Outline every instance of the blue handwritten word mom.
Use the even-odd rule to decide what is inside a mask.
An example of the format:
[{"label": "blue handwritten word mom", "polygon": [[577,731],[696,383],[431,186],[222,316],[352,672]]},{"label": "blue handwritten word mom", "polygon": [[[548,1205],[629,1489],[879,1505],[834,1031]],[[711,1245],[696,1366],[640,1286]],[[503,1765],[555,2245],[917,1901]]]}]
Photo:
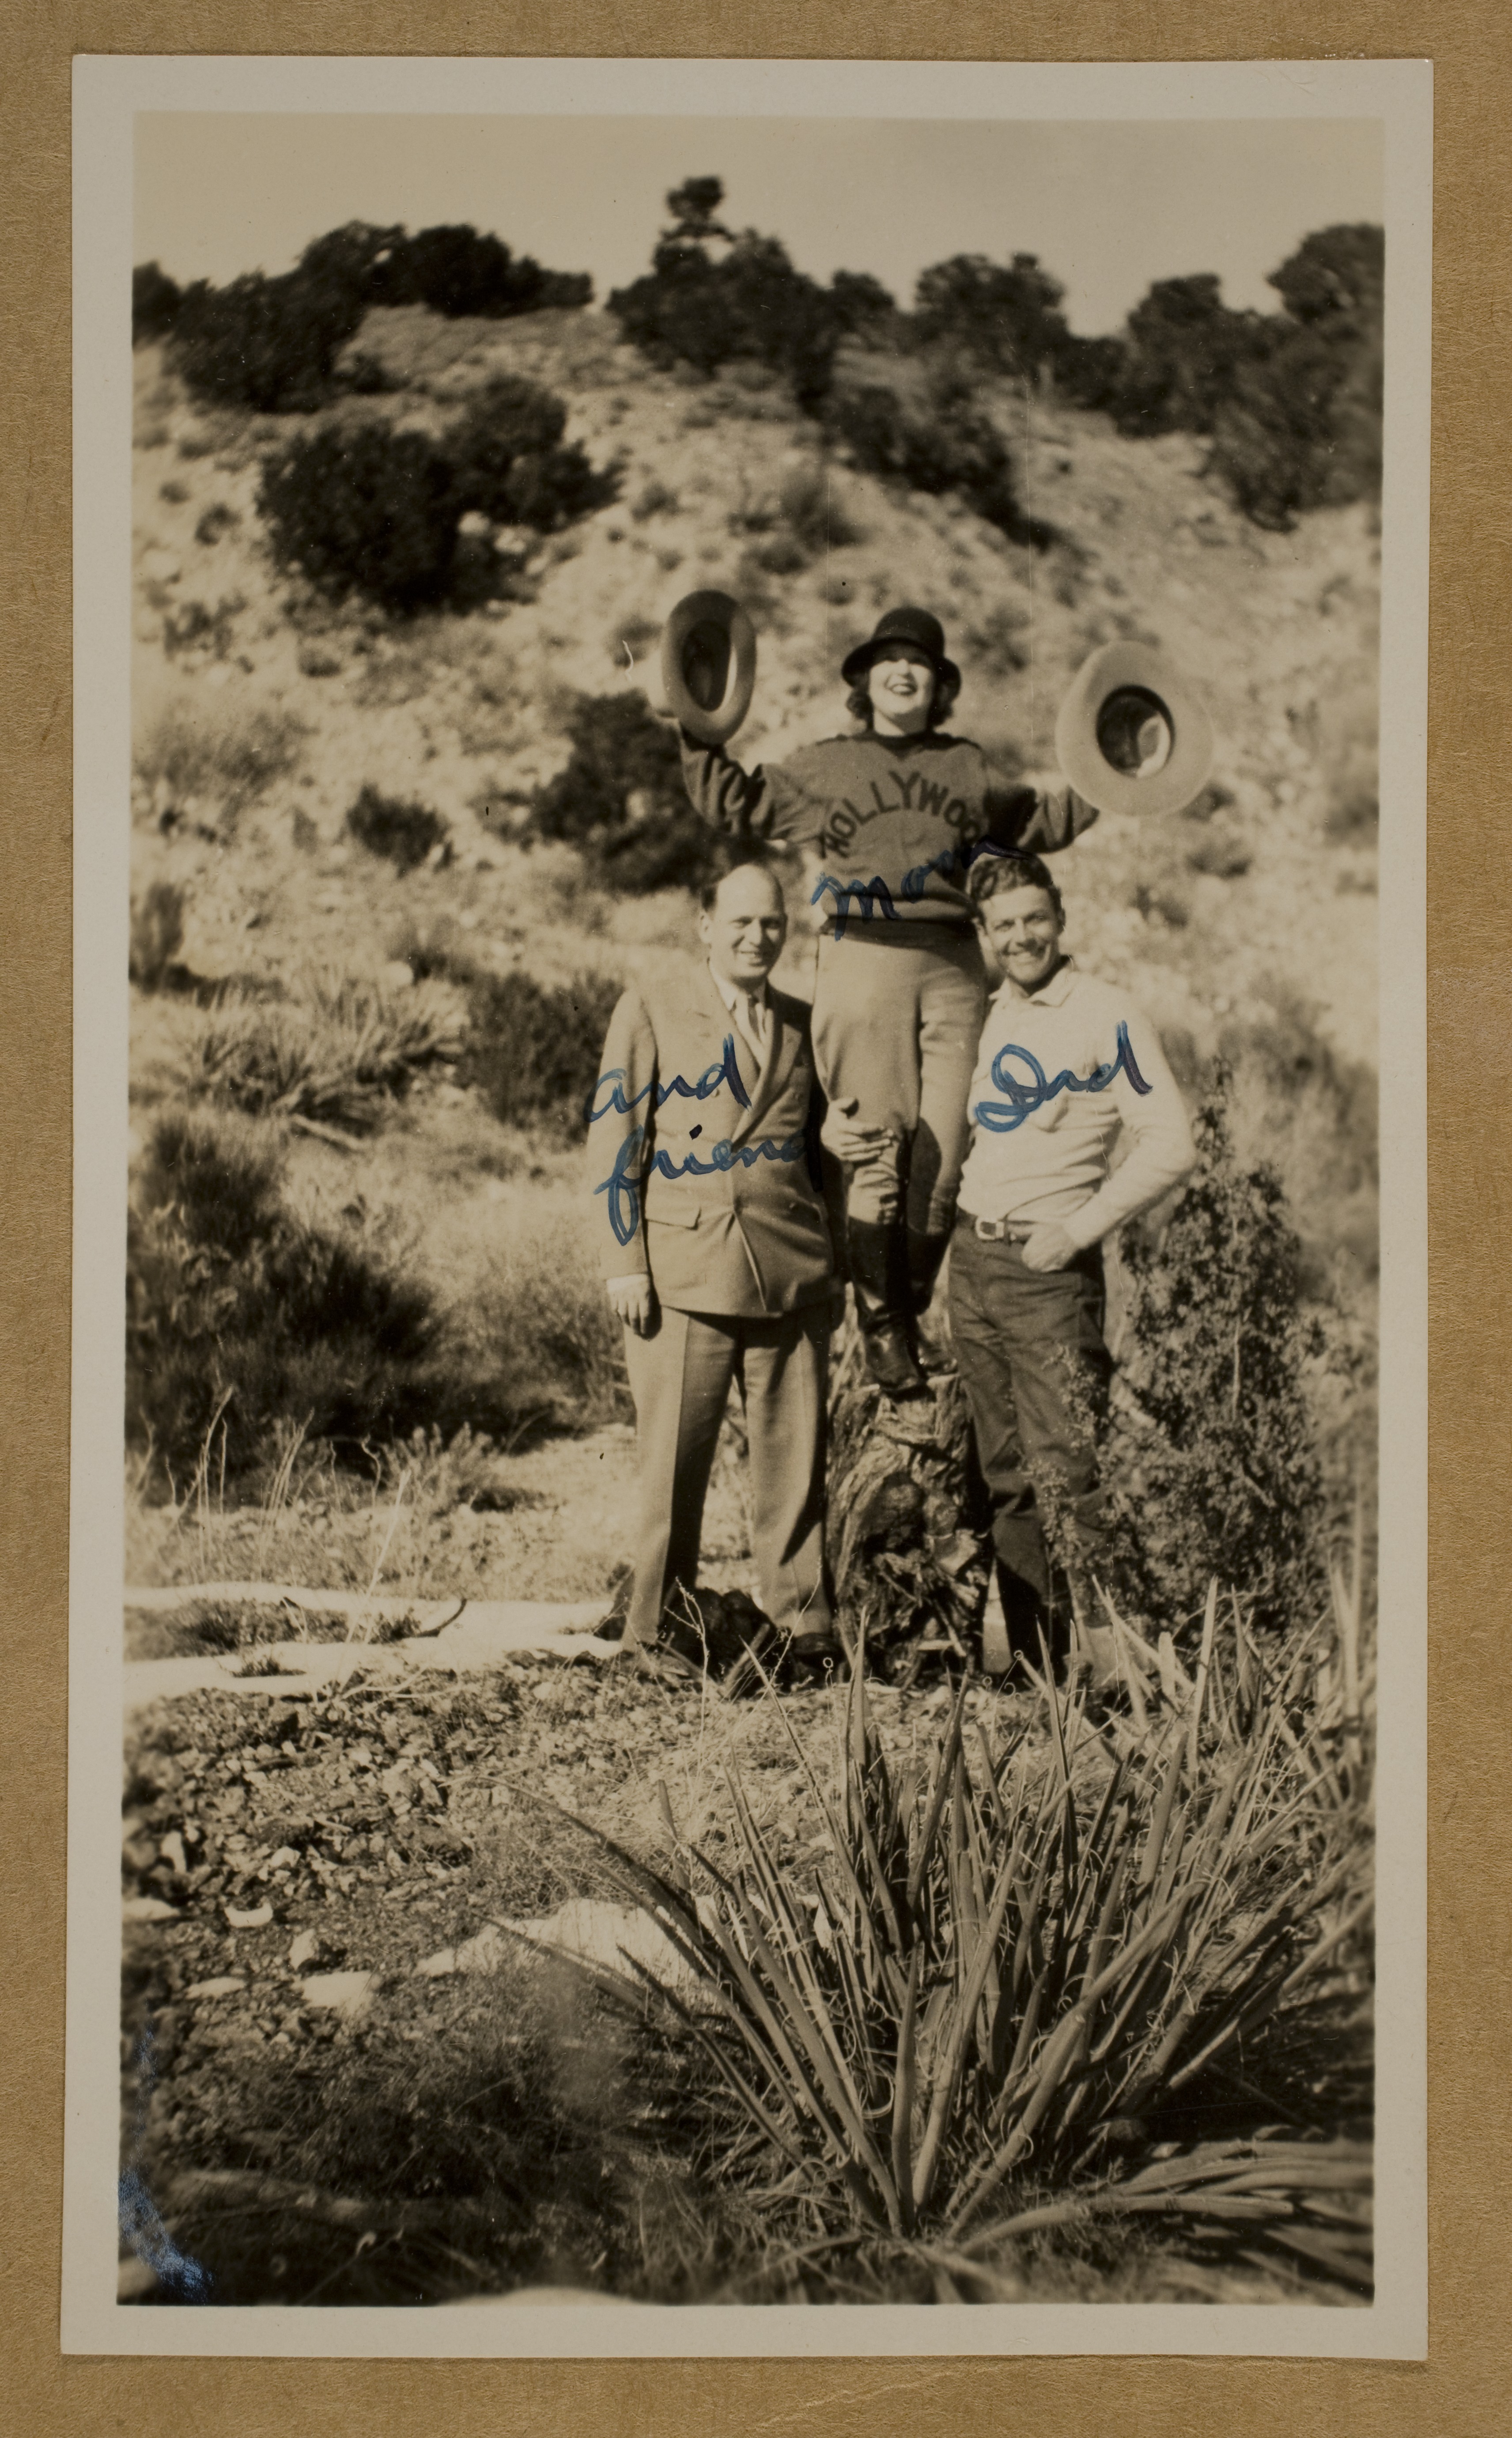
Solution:
[{"label": "blue handwritten word mom", "polygon": [[[1126,1022],[1118,1021],[1115,1059],[1081,1079],[1066,1069],[1050,1081],[1033,1053],[1020,1045],[1006,1043],[993,1059],[991,1073],[993,1086],[1005,1095],[1005,1102],[980,1101],[971,1112],[977,1125],[1002,1135],[1016,1130],[1036,1111],[1063,1092],[1090,1093],[1106,1090],[1122,1072],[1137,1094],[1148,1094],[1152,1088],[1140,1072],[1131,1045]],[[1007,1061],[1021,1061],[1030,1073],[1028,1082],[1010,1073]]]},{"label": "blue handwritten word mom", "polygon": [[[655,1107],[659,1108],[674,1095],[702,1101],[712,1097],[727,1083],[739,1105],[748,1108],[752,1104],[737,1067],[733,1034],[725,1035],[721,1058],[709,1068],[693,1086],[678,1074],[660,1084],[654,1080],[627,1101],[623,1090],[625,1069],[606,1070],[598,1079],[585,1104],[585,1120],[589,1125],[607,1114],[627,1116],[640,1102],[653,1098]],[[608,1098],[601,1103],[599,1096],[605,1085],[611,1086]]]},{"label": "blue handwritten word mom", "polygon": [[[768,1138],[738,1146],[727,1139],[711,1145],[707,1162],[691,1152],[680,1165],[674,1165],[665,1148],[657,1150],[649,1168],[674,1181],[684,1175],[704,1175],[729,1172],[737,1165],[751,1168],[761,1158],[788,1163],[806,1157],[807,1138],[800,1133],[781,1144]],[[595,1194],[606,1193],[610,1227],[620,1246],[630,1243],[641,1224],[641,1181],[637,1173],[645,1137],[644,1126],[637,1126],[622,1142],[610,1175],[594,1188]]]},{"label": "blue handwritten word mom", "polygon": [[[833,917],[836,940],[844,937],[852,909],[858,910],[862,921],[870,921],[874,910],[889,921],[901,921],[890,889],[879,874],[867,883],[844,882],[822,873],[811,893],[810,904],[817,904],[827,891],[834,898]],[[929,880],[937,873],[952,876],[958,868],[963,874],[982,857],[1017,857],[1019,851],[984,839],[972,843],[946,849],[905,874],[899,892],[906,904],[919,904],[924,899]]]}]

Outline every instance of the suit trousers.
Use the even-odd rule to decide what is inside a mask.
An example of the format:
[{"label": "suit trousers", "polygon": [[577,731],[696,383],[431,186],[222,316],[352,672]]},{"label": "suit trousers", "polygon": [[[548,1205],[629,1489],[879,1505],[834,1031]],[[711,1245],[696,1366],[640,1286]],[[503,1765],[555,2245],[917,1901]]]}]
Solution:
[{"label": "suit trousers", "polygon": [[[1011,1642],[1037,1655],[1036,1623],[1049,1629],[1060,1600],[1054,1557],[1096,1567],[1102,1535],[1095,1442],[1113,1367],[1103,1334],[1105,1297],[1100,1248],[1093,1246],[1064,1270],[1030,1272],[1016,1243],[981,1240],[963,1212],[952,1240],[949,1281],[951,1336],[973,1418],[978,1458],[991,1499],[993,1534]],[[1046,1525],[1052,1516],[1058,1528],[1047,1542]]]},{"label": "suit trousers", "polygon": [[888,1128],[896,1140],[849,1173],[847,1203],[852,1218],[889,1226],[903,1215],[915,1231],[943,1236],[950,1228],[968,1142],[970,1091],[986,1008],[986,972],[976,937],[943,925],[898,922],[890,927],[880,920],[820,936],[811,1034],[819,1081],[830,1101],[855,1100],[858,1125]]},{"label": "suit trousers", "polygon": [[816,1633],[831,1623],[823,1566],[825,1401],[829,1328],[828,1298],[783,1315],[750,1318],[689,1313],[662,1305],[648,1337],[625,1331],[626,1365],[637,1415],[641,1509],[626,1639],[655,1644],[663,1609],[676,1585],[695,1590],[703,1510],[716,1444],[731,1384],[741,1386],[747,1431],[753,1514],[753,1546],[761,1605],[781,1630]]}]

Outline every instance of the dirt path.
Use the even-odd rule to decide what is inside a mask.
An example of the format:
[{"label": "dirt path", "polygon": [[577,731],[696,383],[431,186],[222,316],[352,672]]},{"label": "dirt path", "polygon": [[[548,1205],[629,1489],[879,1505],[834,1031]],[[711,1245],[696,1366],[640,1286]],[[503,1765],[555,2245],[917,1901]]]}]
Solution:
[{"label": "dirt path", "polygon": [[[608,1659],[618,1646],[595,1639],[592,1630],[604,1616],[606,1602],[439,1601],[372,1600],[361,1595],[263,1583],[217,1583],[127,1591],[127,1609],[169,1610],[205,1599],[351,1612],[353,1639],[337,1642],[290,1639],[247,1650],[128,1661],[124,1670],[124,1705],[128,1714],[154,1702],[211,1689],[279,1696],[341,1686],[358,1672],[367,1681],[399,1680],[417,1669],[462,1675],[488,1670],[509,1654],[529,1652],[562,1659]],[[413,1615],[417,1631],[392,1642],[368,1638],[385,1612]]]}]

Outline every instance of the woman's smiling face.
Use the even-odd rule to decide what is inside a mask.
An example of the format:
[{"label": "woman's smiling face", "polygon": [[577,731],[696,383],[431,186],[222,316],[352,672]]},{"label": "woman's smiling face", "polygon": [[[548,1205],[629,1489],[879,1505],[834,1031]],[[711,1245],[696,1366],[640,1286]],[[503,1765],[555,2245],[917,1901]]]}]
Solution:
[{"label": "woman's smiling face", "polygon": [[903,640],[880,645],[866,675],[866,692],[872,707],[874,722],[885,733],[913,734],[925,728],[934,698],[935,674],[931,660],[922,648]]}]

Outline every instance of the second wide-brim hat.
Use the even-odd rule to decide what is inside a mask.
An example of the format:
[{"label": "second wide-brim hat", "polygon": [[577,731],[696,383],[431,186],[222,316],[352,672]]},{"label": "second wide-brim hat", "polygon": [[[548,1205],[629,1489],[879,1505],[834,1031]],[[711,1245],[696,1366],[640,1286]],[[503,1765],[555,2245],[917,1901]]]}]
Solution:
[{"label": "second wide-brim hat", "polygon": [[717,590],[702,590],[679,599],[666,621],[661,640],[661,676],[667,704],[683,727],[707,744],[721,744],[736,732],[748,711],[755,680],[757,649],[755,630],[747,614],[732,597]]},{"label": "second wide-brim hat", "polygon": [[1162,814],[1186,808],[1205,786],[1213,760],[1213,734],[1210,719],[1196,691],[1165,655],[1150,645],[1121,641],[1097,649],[1079,669],[1058,715],[1055,742],[1059,765],[1074,790],[1105,813]]}]

